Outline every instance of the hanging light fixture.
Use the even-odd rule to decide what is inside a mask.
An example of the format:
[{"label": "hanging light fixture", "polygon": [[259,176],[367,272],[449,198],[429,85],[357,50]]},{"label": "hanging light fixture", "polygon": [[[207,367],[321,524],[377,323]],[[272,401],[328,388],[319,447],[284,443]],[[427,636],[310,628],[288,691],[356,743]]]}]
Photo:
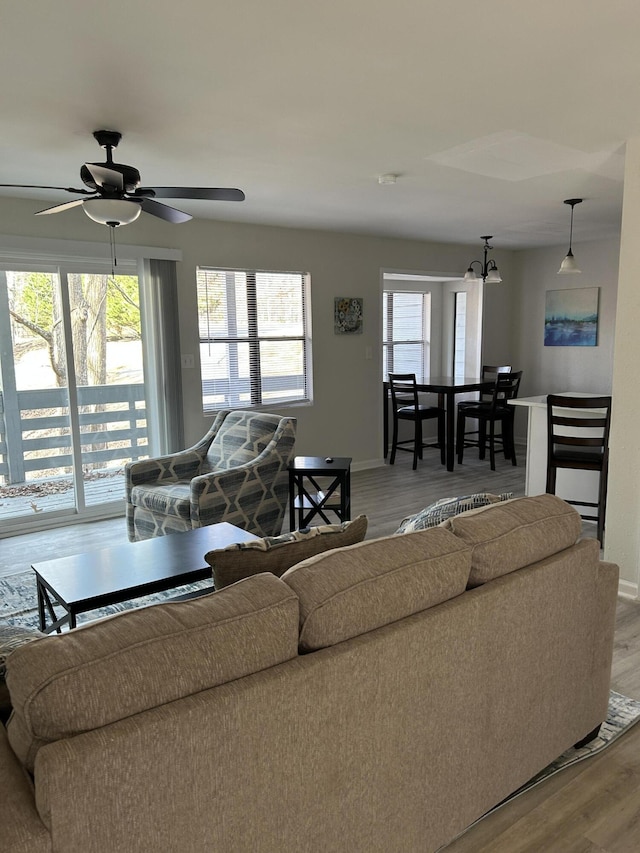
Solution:
[{"label": "hanging light fixture", "polygon": [[563,260],[557,274],[571,274],[580,273],[581,271],[578,267],[573,254],[572,249],[573,214],[575,205],[581,203],[584,199],[577,198],[564,200],[564,204],[571,205],[570,234],[569,251]]},{"label": "hanging light fixture", "polygon": [[[482,236],[480,239],[484,241],[484,257],[483,261],[475,260],[471,262],[464,276],[464,281],[471,282],[478,281],[481,277],[483,282],[492,283],[500,283],[502,280],[496,262],[492,259],[488,259],[488,252],[494,248],[487,242],[492,239],[492,235]],[[473,267],[474,263],[480,265],[480,275],[477,274]]]}]

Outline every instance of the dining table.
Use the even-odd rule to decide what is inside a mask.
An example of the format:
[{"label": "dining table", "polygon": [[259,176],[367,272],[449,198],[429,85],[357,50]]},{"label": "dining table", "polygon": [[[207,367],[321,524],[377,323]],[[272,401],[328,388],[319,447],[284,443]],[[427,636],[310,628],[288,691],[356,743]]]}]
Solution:
[{"label": "dining table", "polygon": [[[435,376],[417,383],[417,392],[433,393],[438,395],[438,406],[444,406],[446,414],[445,446],[445,455],[446,467],[448,471],[454,471],[455,450],[456,394],[485,391],[491,391],[495,384],[494,380],[486,381],[479,377],[447,376]],[[388,456],[389,433],[388,410],[389,382],[384,381],[383,386],[383,442],[384,458]]]}]

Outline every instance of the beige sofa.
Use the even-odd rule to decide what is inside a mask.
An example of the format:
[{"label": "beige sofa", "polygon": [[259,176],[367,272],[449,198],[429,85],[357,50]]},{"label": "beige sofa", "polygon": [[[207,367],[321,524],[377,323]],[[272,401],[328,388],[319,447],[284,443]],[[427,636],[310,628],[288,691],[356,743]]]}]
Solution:
[{"label": "beige sofa", "polygon": [[553,495],[511,500],[448,520],[443,527],[358,543],[307,559],[282,575],[257,574],[202,598],[130,611],[59,636],[40,638],[14,651],[7,660],[7,682],[15,710],[0,738],[0,849],[5,853],[48,851],[87,853],[179,851],[201,853],[427,853],[440,847],[588,733],[607,716],[618,568],[600,561],[596,540],[577,541],[582,526],[575,510]]}]

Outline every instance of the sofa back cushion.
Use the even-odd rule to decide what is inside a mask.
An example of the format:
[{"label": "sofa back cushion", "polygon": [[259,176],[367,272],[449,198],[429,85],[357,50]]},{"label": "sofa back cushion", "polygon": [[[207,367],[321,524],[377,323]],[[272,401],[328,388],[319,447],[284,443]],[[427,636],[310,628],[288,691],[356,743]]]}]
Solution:
[{"label": "sofa back cushion", "polygon": [[14,752],[29,770],[33,770],[36,753],[42,744],[103,726],[115,721],[268,668],[297,656],[298,640],[298,600],[287,585],[269,573],[249,578],[227,589],[183,602],[168,602],[121,613],[62,634],[50,636],[15,650],[7,660],[7,681],[14,710],[6,728]]},{"label": "sofa back cushion", "polygon": [[496,578],[544,559],[575,544],[581,532],[581,520],[577,511],[564,501],[554,495],[545,494],[536,496],[520,498],[470,511],[446,520],[441,527],[451,532],[472,549],[469,587],[476,587]]},{"label": "sofa back cushion", "polygon": [[278,415],[248,411],[232,411],[225,418],[211,444],[201,467],[200,474],[217,470],[234,468],[249,463],[262,453],[274,437],[274,433],[283,419]]},{"label": "sofa back cushion", "polygon": [[279,577],[290,567],[312,556],[332,549],[354,544],[363,540],[367,532],[368,518],[362,514],[355,519],[341,524],[316,526],[273,537],[267,537],[243,543],[232,544],[222,549],[215,549],[205,554],[205,559],[212,568],[215,588],[219,589],[245,577],[264,572],[270,572]]},{"label": "sofa back cushion", "polygon": [[464,592],[468,579],[470,567],[470,550],[446,530],[434,528],[401,536],[370,540],[315,556],[289,569],[281,578],[296,592],[300,602],[300,648],[309,651],[330,646],[426,609]]}]

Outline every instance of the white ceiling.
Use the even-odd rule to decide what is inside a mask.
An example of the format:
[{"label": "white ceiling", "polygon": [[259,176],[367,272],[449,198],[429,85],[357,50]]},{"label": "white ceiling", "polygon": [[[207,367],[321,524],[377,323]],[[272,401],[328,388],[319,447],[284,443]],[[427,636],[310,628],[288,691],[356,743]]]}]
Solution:
[{"label": "white ceiling", "polygon": [[[636,0],[538,0],[529,4],[508,0],[323,0],[315,3],[292,0],[3,0],[0,12],[0,182],[80,186],[78,172],[83,162],[105,160],[91,133],[100,127],[124,133],[115,159],[139,168],[144,186],[236,186],[245,190],[246,202],[175,202],[176,206],[200,217],[468,243],[492,233],[494,247],[521,248],[567,243],[570,211],[563,199],[582,196],[586,201],[575,209],[574,241],[610,236],[620,229],[625,139],[640,135],[640,6]],[[63,192],[0,190],[0,194],[42,199],[51,205],[73,198]],[[379,174],[397,173],[396,185],[378,185]],[[158,229],[189,228],[156,220]],[[83,216],[77,209],[59,216]]]}]

